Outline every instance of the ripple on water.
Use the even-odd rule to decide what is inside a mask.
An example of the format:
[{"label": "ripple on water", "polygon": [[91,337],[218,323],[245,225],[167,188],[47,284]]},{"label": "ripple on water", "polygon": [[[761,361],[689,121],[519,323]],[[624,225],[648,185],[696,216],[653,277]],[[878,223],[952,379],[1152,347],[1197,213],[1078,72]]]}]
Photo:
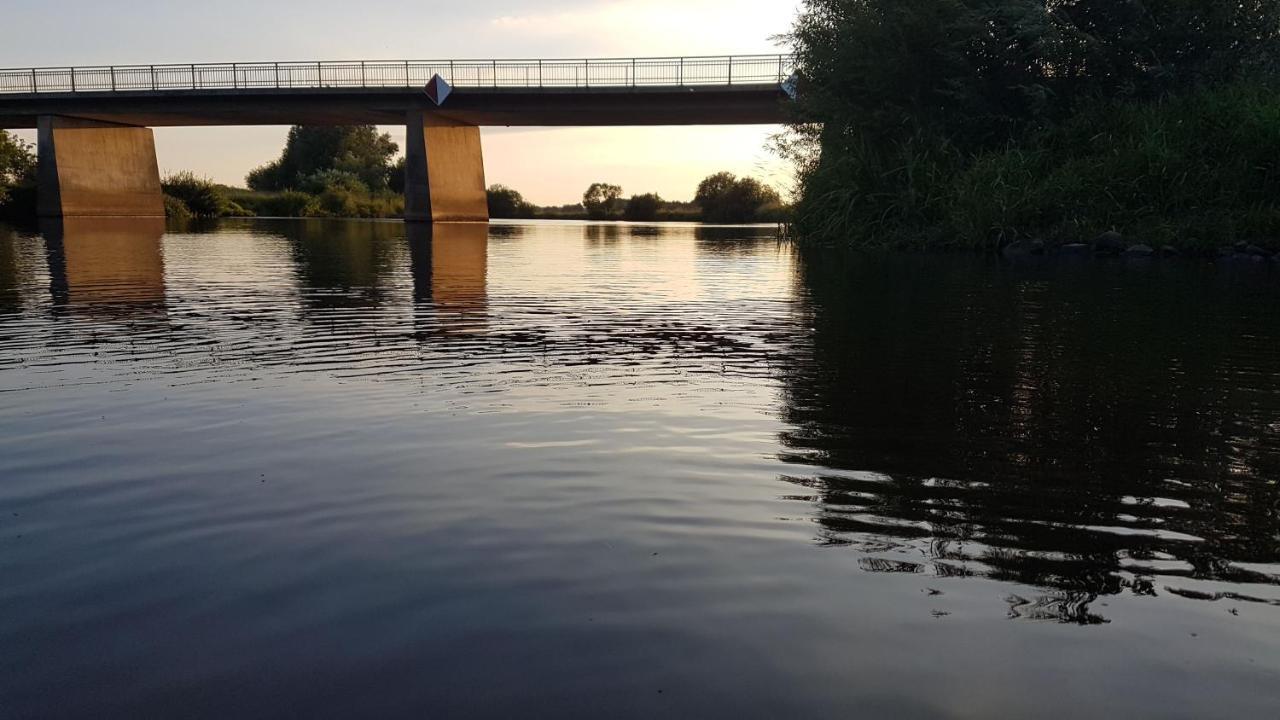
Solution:
[{"label": "ripple on water", "polygon": [[0,699],[21,716],[161,713],[227,715],[409,714],[425,706],[447,715],[497,716],[539,707],[558,715],[911,715],[1264,715],[1273,683],[1280,590],[1280,422],[1280,299],[1268,276],[1230,277],[1199,265],[1008,266],[979,259],[857,256],[795,251],[771,229],[537,223],[439,229],[433,238],[397,222],[233,221],[206,233],[85,226],[47,236],[0,231],[0,573]]}]

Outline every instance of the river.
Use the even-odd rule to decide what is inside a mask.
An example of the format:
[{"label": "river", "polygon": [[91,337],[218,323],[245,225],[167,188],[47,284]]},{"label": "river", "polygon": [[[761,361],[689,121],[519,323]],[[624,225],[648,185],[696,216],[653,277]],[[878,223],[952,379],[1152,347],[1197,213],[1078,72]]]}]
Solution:
[{"label": "river", "polygon": [[184,232],[139,222],[80,221],[41,233],[0,228],[0,714],[4,717],[892,717],[896,718],[1275,717],[1280,690],[1280,267],[1184,260],[1001,259],[798,251],[771,228],[530,222],[424,229],[395,222],[244,220]]}]

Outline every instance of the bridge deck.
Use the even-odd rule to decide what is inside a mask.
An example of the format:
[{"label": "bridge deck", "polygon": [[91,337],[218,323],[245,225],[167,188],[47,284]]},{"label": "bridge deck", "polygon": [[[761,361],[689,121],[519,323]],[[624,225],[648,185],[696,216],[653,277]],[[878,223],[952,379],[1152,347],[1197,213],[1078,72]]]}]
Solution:
[{"label": "bridge deck", "polygon": [[[537,126],[733,124],[776,123],[784,121],[782,82],[792,73],[791,57],[783,55],[685,58],[652,58],[580,60],[410,61],[360,61],[329,63],[249,63],[0,70],[0,128],[31,128],[40,115],[60,115],[145,126],[330,124],[398,124],[410,110],[425,109],[446,120],[476,125]],[[451,83],[455,90],[438,109],[425,95],[425,84],[437,74]]]}]

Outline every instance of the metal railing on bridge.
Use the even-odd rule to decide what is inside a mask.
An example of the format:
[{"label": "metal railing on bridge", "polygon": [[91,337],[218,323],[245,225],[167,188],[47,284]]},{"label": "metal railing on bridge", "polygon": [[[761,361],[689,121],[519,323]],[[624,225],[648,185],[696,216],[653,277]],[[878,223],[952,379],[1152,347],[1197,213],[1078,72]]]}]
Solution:
[{"label": "metal railing on bridge", "polygon": [[606,59],[394,61],[274,62],[179,64],[0,69],[0,94],[97,93],[140,91],[183,91],[253,89],[299,89],[423,87],[437,73],[456,88],[690,87],[782,83],[794,72],[791,55],[737,55],[725,56]]}]

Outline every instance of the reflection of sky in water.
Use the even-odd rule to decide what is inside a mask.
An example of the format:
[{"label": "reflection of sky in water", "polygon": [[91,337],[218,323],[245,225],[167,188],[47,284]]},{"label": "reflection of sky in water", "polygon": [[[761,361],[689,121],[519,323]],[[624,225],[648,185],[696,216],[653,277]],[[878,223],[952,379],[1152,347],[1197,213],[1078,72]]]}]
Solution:
[{"label": "reflection of sky in water", "polygon": [[164,715],[491,714],[754,716],[1264,716],[1275,704],[1280,455],[1276,293],[1267,281],[1194,265],[1014,267],[964,258],[800,257],[773,230],[540,223],[424,229],[382,222],[242,221],[212,232],[167,233],[100,222],[36,236],[0,231],[0,589],[0,704],[24,715]]}]

